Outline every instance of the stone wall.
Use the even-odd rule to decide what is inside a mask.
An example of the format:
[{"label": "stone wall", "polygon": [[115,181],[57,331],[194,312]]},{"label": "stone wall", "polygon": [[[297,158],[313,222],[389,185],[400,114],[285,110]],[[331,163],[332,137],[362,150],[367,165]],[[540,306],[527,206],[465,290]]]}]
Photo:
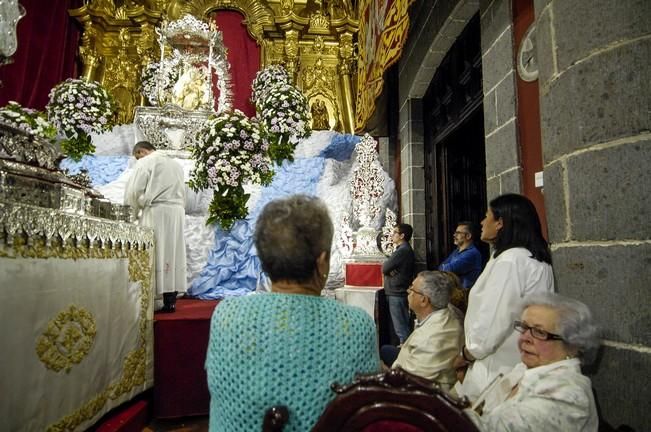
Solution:
[{"label": "stone wall", "polygon": [[483,103],[484,115],[487,193],[488,202],[499,195],[510,192],[521,193],[521,168],[518,142],[516,96],[516,73],[513,55],[514,34],[513,33],[511,0],[482,0],[480,4],[483,86],[484,98]]},{"label": "stone wall", "polygon": [[651,2],[644,0],[614,1],[610,0],[552,1],[536,0],[535,5],[539,74],[546,210],[558,290],[562,293],[582,300],[590,306],[602,327],[604,342],[592,379],[604,420],[614,426],[627,423],[638,431],[651,431],[651,415],[647,412],[651,395],[649,384],[651,373],[651,313],[649,308],[651,273],[651,203],[649,199],[651,148]]},{"label": "stone wall", "polygon": [[[591,376],[604,420],[615,427],[625,423],[639,431],[651,430],[651,418],[645,410],[651,397],[648,384],[651,373],[651,315],[649,307],[651,274],[651,203],[649,197],[651,149],[651,39],[651,3],[647,0],[535,0],[546,214],[559,292],[582,300],[590,306],[603,330],[603,346]],[[513,47],[512,4],[511,0],[449,1],[416,0],[411,8],[412,30],[399,64],[399,148],[401,165],[401,192],[403,220],[415,226],[414,248],[422,259],[425,255],[423,140],[422,98],[444,56],[469,19],[479,10],[481,22],[487,188],[487,199],[506,192],[522,192]]]}]

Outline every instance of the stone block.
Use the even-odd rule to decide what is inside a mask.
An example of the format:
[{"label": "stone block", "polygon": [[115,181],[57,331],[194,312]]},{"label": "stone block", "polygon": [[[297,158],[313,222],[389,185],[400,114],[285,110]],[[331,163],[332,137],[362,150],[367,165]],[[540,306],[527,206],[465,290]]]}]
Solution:
[{"label": "stone block", "polygon": [[555,163],[544,168],[544,200],[548,231],[548,239],[552,244],[562,242],[566,240],[568,235],[567,228],[566,203],[566,199],[563,186],[564,182],[565,172],[564,166],[560,163]]},{"label": "stone block", "polygon": [[560,156],[595,144],[632,136],[651,129],[651,82],[648,78],[651,74],[651,39],[646,39],[604,52],[574,66],[565,72],[550,85],[548,93],[541,97],[541,125],[544,142],[544,160],[549,162],[554,160]]},{"label": "stone block", "polygon": [[[491,89],[496,85],[508,74],[514,70],[513,46],[512,31],[508,30],[502,34],[493,46],[487,51],[482,51],[482,88],[487,90]],[[484,39],[482,29],[482,40]]]},{"label": "stone block", "polygon": [[554,248],[552,253],[554,271],[557,283],[557,290],[561,293],[585,302],[591,309],[602,330],[602,338],[633,344],[651,345],[651,310],[648,306],[650,288],[648,283],[651,279],[651,243],[603,246],[587,245]]},{"label": "stone block", "polygon": [[461,33],[467,24],[467,21],[454,18],[453,16],[448,16],[445,21],[441,30],[441,34],[446,37],[453,39],[456,39]]},{"label": "stone block", "polygon": [[558,62],[559,72],[564,70],[597,50],[602,49],[613,43],[626,41],[651,34],[651,2],[647,0],[631,0],[623,1],[601,0],[589,1],[557,1],[552,4],[555,39],[557,43]]},{"label": "stone block", "polygon": [[497,109],[496,92],[497,91],[493,90],[488,93],[484,95],[483,103],[484,123],[484,130],[485,134],[490,134],[496,129],[497,125]]},{"label": "stone block", "polygon": [[468,21],[476,14],[480,11],[480,0],[462,0],[460,1],[455,1],[450,3],[455,3],[454,8],[451,13],[451,15],[454,19],[462,21]]},{"label": "stone block", "polygon": [[569,191],[569,211],[572,224],[572,239],[580,241],[588,240],[597,241],[606,240],[651,239],[651,225],[648,220],[651,213],[651,202],[649,198],[649,185],[651,185],[651,172],[648,165],[651,160],[651,140],[645,140],[609,148],[582,153],[568,159],[567,168]]},{"label": "stone block", "polygon": [[[408,127],[409,135],[409,144],[418,144],[422,146],[424,139],[424,127],[422,117],[412,117],[412,121],[409,124],[409,129]],[[420,159],[422,160],[422,156]]]},{"label": "stone block", "polygon": [[403,216],[410,212],[410,210],[412,207],[411,194],[408,188],[407,179],[405,176],[405,169],[401,173],[400,197],[401,201],[400,203],[401,207],[401,213]]},{"label": "stone block", "polygon": [[411,192],[413,205],[412,206],[412,212],[415,214],[425,214],[425,194],[424,190],[419,183],[423,183],[422,169],[416,169],[412,174],[413,183]]},{"label": "stone block", "polygon": [[543,10],[544,9],[551,3],[551,0],[534,0],[534,8],[536,17],[538,17]]},{"label": "stone block", "polygon": [[495,89],[496,93],[497,121],[497,127],[501,126],[516,116],[516,105],[515,74],[513,71],[508,78],[504,79]]},{"label": "stone block", "polygon": [[512,24],[512,18],[511,1],[507,0],[496,0],[486,6],[488,8],[481,11],[481,36],[482,52],[486,52],[497,38]]},{"label": "stone block", "polygon": [[487,202],[495,198],[500,195],[500,177],[492,177],[494,178],[487,179],[486,188]]},{"label": "stone block", "polygon": [[407,99],[400,104],[398,115],[399,116],[398,123],[398,128],[400,134],[405,130],[405,134],[407,129],[406,130],[407,125],[410,120],[409,113],[410,115],[409,106],[409,100]]},{"label": "stone block", "polygon": [[516,122],[512,121],[485,138],[486,166],[487,177],[492,177],[510,168],[519,166],[517,133],[516,128]]},{"label": "stone block", "polygon": [[547,91],[547,86],[555,72],[554,60],[553,59],[555,47],[552,35],[551,8],[547,8],[539,14],[538,9],[536,9],[537,22],[536,25],[536,58],[539,73],[538,77],[541,95],[545,95]]},{"label": "stone block", "polygon": [[500,174],[500,180],[501,194],[510,193],[522,193],[521,171],[519,168]]},{"label": "stone block", "polygon": [[[409,146],[405,147],[404,151],[402,153],[403,156],[402,163],[403,168],[415,168],[422,169],[423,165],[423,158],[424,146],[422,141],[412,141]],[[420,123],[422,129],[422,123],[418,122]]]},{"label": "stone block", "polygon": [[[622,425],[626,425],[637,431],[651,431],[651,415],[643,407],[648,406],[651,399],[651,387],[648,380],[651,376],[651,354],[627,349],[606,346],[602,346],[598,360],[596,374],[591,374],[592,382],[596,400],[601,412],[600,430],[613,430]],[[613,427],[613,429],[608,429],[605,423]]]},{"label": "stone block", "polygon": [[480,0],[479,3],[480,12],[482,16],[487,12],[494,1],[495,0]]}]

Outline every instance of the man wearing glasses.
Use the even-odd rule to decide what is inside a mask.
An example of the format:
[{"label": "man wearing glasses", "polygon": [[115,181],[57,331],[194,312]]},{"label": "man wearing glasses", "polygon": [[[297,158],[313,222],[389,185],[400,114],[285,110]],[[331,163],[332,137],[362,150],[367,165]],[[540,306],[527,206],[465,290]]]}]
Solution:
[{"label": "man wearing glasses", "polygon": [[463,344],[464,336],[459,312],[453,309],[449,304],[452,287],[452,281],[443,273],[436,271],[424,271],[419,273],[408,290],[408,303],[410,308],[415,314],[417,318],[415,328],[399,350],[392,346],[383,346],[381,352],[382,361],[393,368],[399,367],[411,373],[436,382],[445,390],[449,390],[456,381],[456,377],[453,363],[458,351]]},{"label": "man wearing glasses", "polygon": [[407,299],[407,289],[410,285],[413,279],[415,268],[415,256],[412,248],[409,242],[413,232],[411,225],[402,223],[396,226],[393,231],[392,236],[392,242],[397,246],[394,252],[383,264],[382,270],[384,275],[384,289],[393,326],[401,344],[406,340],[410,333],[409,316],[409,311]]},{"label": "man wearing glasses", "polygon": [[481,254],[474,244],[473,234],[473,224],[467,221],[459,222],[453,236],[454,242],[456,249],[439,265],[438,270],[451,272],[456,274],[460,278],[463,289],[469,289],[472,287],[482,271],[482,259]]}]

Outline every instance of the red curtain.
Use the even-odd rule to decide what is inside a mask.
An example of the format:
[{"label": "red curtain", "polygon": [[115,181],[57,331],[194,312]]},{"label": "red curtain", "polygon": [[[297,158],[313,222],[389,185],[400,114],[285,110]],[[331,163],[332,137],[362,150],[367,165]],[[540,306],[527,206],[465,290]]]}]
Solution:
[{"label": "red curtain", "polygon": [[248,34],[243,15],[237,12],[228,10],[220,10],[215,13],[214,18],[217,25],[223,36],[224,43],[228,50],[228,60],[231,66],[232,89],[233,95],[233,106],[243,112],[250,117],[255,115],[255,109],[250,100],[252,82],[260,67],[260,49],[253,38]]},{"label": "red curtain", "polygon": [[41,0],[19,0],[28,13],[17,23],[18,47],[11,64],[0,67],[0,81],[3,85],[0,89],[0,106],[6,105],[8,101],[15,101],[24,106],[41,110],[47,105],[49,91],[58,83],[68,78],[77,76],[76,56],[80,33],[76,21],[68,15],[68,9],[80,7],[83,0],[60,0],[45,2]]}]

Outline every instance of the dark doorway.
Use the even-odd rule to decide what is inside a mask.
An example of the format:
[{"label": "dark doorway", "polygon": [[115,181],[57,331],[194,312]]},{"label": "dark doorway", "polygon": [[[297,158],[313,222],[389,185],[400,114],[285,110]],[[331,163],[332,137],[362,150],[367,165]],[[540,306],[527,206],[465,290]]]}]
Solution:
[{"label": "dark doorway", "polygon": [[424,99],[425,149],[426,246],[428,268],[434,268],[455,248],[451,237],[459,221],[468,220],[478,225],[475,235],[476,243],[486,258],[488,251],[486,245],[479,241],[479,224],[486,210],[486,191],[485,154],[481,76],[481,54],[479,17],[475,16],[468,24],[438,68]]}]

